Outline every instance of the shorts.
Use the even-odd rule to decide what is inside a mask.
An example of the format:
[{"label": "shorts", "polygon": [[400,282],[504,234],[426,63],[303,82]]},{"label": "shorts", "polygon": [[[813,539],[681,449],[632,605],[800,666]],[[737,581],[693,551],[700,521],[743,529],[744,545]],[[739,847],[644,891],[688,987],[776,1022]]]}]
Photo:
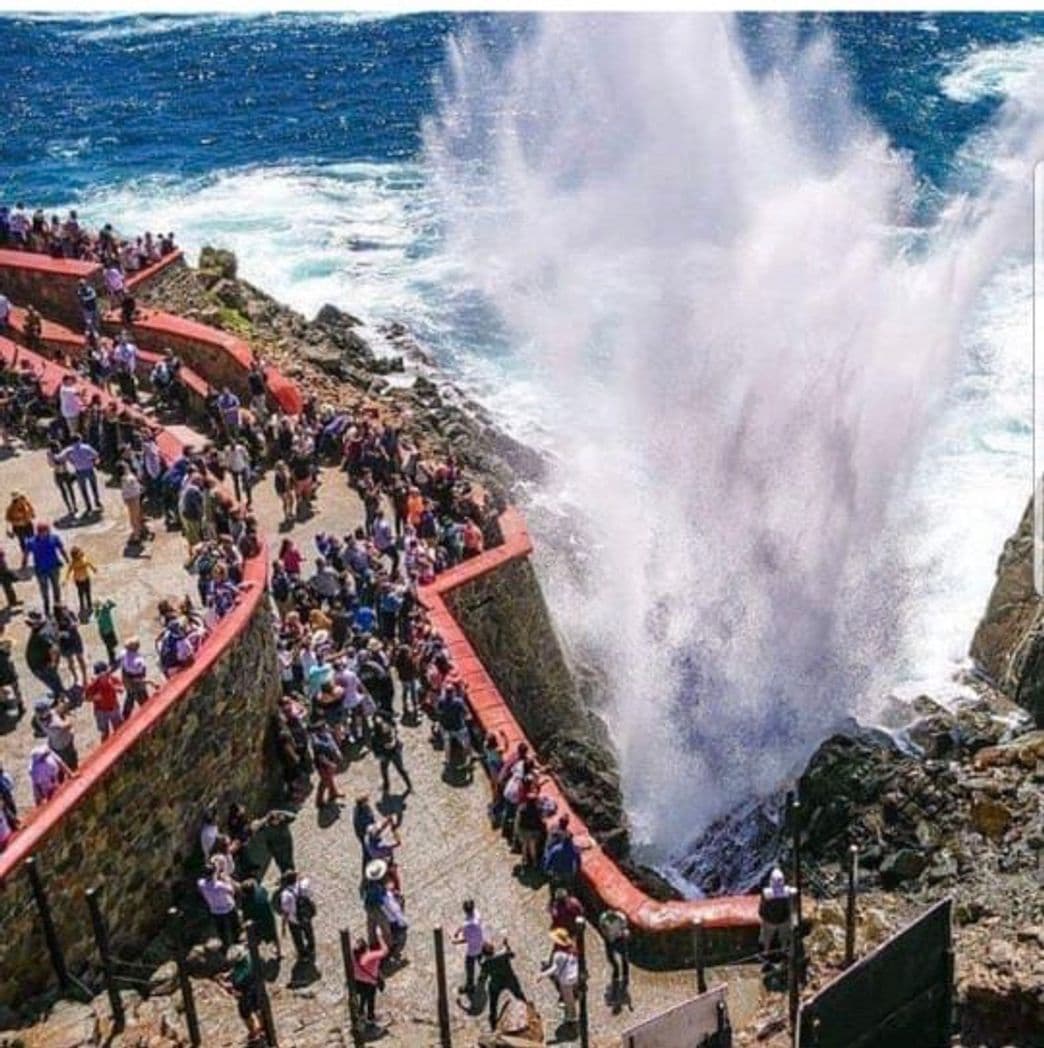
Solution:
[{"label": "shorts", "polygon": [[99,732],[104,732],[118,728],[124,722],[121,711],[118,706],[114,709],[110,710],[102,710],[95,708],[94,713],[95,722]]}]

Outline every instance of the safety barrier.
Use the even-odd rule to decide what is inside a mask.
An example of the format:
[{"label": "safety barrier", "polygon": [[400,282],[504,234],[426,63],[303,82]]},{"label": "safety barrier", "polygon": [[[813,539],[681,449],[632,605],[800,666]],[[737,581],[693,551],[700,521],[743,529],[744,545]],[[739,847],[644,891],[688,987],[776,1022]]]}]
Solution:
[{"label": "safety barrier", "polygon": [[[135,317],[133,326],[136,342],[140,347],[159,350],[170,347],[195,370],[206,377],[214,387],[228,386],[243,396],[247,391],[247,376],[255,361],[253,351],[244,339],[206,324],[160,310],[142,308]],[[268,394],[283,412],[296,415],[303,409],[303,399],[296,385],[270,365],[263,369]],[[120,318],[114,314],[106,314],[105,321],[111,329],[121,326]]]},{"label": "safety barrier", "polygon": [[[46,351],[49,357],[54,355],[79,362],[85,353],[85,337],[52,320],[41,318],[40,349]],[[200,418],[206,417],[207,401],[212,392],[212,387],[197,372],[183,364],[180,370],[180,380],[188,395],[188,405],[191,415]],[[29,346],[25,324],[26,310],[16,306],[11,309],[10,322],[10,333],[23,345]],[[162,354],[139,348],[139,360],[150,368],[162,359]]]},{"label": "safety barrier", "polygon": [[[590,846],[582,852],[581,877],[590,897],[601,907],[615,909],[625,914],[636,938],[655,939],[658,947],[673,939],[669,953],[679,956],[691,954],[695,930],[699,925],[709,934],[711,953],[726,954],[750,941],[750,933],[759,927],[757,896],[748,895],[672,901],[655,901],[631,881],[615,861],[592,838],[585,824],[556,781],[550,780],[543,790],[556,804],[556,817],[567,813],[575,836],[590,838]],[[444,595],[517,559],[528,557],[534,548],[519,510],[509,507],[499,519],[503,543],[443,573],[420,591],[433,624],[445,640],[456,668],[466,685],[470,710],[482,731],[504,736],[510,749],[529,740],[444,600]]]},{"label": "safety barrier", "polygon": [[13,302],[32,302],[45,311],[67,323],[74,324],[80,319],[81,311],[77,293],[80,280],[87,280],[100,294],[102,287],[102,268],[98,263],[67,259],[58,259],[42,254],[4,249],[0,253],[0,290]]}]

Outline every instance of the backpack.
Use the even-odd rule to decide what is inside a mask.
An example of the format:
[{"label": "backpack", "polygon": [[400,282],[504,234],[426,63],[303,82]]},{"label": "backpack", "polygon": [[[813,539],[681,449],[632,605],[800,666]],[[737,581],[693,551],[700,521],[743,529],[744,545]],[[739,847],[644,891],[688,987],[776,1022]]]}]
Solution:
[{"label": "backpack", "polygon": [[176,668],[179,664],[178,647],[180,638],[169,629],[164,631],[161,637],[159,651],[159,660],[161,668],[165,670]]},{"label": "backpack", "polygon": [[200,490],[192,485],[184,490],[181,500],[180,511],[185,518],[191,521],[200,521],[203,517],[203,496]]},{"label": "backpack", "polygon": [[295,895],[297,910],[297,914],[300,920],[307,921],[311,921],[316,915],[317,910],[313,900],[308,896],[295,889]]}]

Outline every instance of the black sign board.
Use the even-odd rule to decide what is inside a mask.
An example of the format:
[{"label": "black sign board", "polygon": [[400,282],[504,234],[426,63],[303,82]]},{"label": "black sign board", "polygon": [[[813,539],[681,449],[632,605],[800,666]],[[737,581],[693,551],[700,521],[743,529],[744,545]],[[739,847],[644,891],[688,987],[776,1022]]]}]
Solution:
[{"label": "black sign board", "polygon": [[947,898],[845,972],[800,1008],[796,1048],[946,1048],[950,1045],[953,980],[953,964],[951,926],[951,901]]}]

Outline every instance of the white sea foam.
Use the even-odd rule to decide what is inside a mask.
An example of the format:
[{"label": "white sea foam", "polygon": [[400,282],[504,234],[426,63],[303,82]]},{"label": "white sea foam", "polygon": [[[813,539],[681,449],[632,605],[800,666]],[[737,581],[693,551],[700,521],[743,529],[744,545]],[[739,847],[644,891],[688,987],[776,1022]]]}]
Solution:
[{"label": "white sea foam", "polygon": [[947,96],[958,102],[971,103],[989,96],[1007,97],[1020,95],[1036,81],[1044,79],[1044,40],[1036,37],[1012,43],[973,50],[964,55],[941,81],[940,86]]},{"label": "white sea foam", "polygon": [[[439,117],[427,130],[429,153],[448,219],[451,249],[504,319],[551,407],[562,466],[553,495],[585,509],[590,569],[582,580],[555,562],[547,566],[551,596],[572,643],[596,654],[612,680],[612,720],[630,805],[649,840],[663,845],[695,830],[743,796],[773,789],[844,714],[869,711],[896,680],[917,676],[913,626],[943,615],[931,654],[959,654],[954,620],[981,606],[999,541],[1022,507],[1017,476],[1006,477],[1004,519],[974,509],[994,468],[978,464],[990,442],[1015,455],[1021,433],[1004,429],[1011,404],[983,413],[974,407],[976,354],[987,386],[1015,385],[1020,338],[1007,341],[981,292],[1011,295],[994,268],[1008,250],[1028,248],[1028,161],[1044,144],[1034,113],[1008,111],[992,144],[995,173],[975,198],[955,197],[927,238],[903,236],[916,187],[906,163],[848,102],[841,71],[825,38],[800,49],[781,37],[777,73],[753,79],[726,19],[548,17],[508,64],[499,65],[467,36],[452,47]],[[959,578],[975,555],[975,593]],[[967,503],[965,532],[947,531]]]}]

